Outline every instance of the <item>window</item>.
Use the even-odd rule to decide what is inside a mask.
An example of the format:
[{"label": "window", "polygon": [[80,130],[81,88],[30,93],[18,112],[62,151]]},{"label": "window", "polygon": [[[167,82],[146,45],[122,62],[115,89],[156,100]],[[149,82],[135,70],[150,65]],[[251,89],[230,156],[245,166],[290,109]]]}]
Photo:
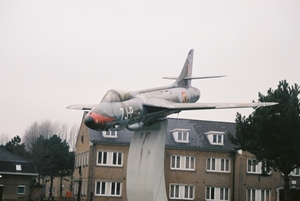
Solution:
[{"label": "window", "polygon": [[213,134],[213,144],[223,144],[223,135],[217,134]]},{"label": "window", "polygon": [[86,153],[81,153],[81,166],[84,166],[85,154]]},{"label": "window", "polygon": [[170,199],[176,199],[193,200],[194,198],[194,186],[192,185],[187,185],[171,184],[170,187],[169,193]]},{"label": "window", "polygon": [[178,141],[188,141],[188,133],[186,132],[180,131],[182,132],[178,132]]},{"label": "window", "polygon": [[247,201],[270,201],[271,199],[271,192],[269,190],[253,189],[247,189]]},{"label": "window", "polygon": [[[52,194],[54,197],[55,192],[55,188],[53,186],[52,190]],[[50,193],[50,188],[48,188],[48,196]]]},{"label": "window", "polygon": [[73,190],[73,194],[76,195],[77,195],[78,187],[78,182],[74,182]]},{"label": "window", "polygon": [[25,185],[18,185],[18,189],[17,190],[18,194],[25,194]]},{"label": "window", "polygon": [[119,152],[112,152],[102,151],[98,151],[98,156],[97,165],[110,166],[122,166],[122,159],[123,153]]},{"label": "window", "polygon": [[217,172],[230,172],[230,159],[225,159],[211,158],[207,158],[206,170],[208,171]]},{"label": "window", "polygon": [[259,166],[262,167],[258,164],[260,163],[254,159],[248,159],[248,163],[247,172],[250,173],[261,173],[261,168],[257,167]]},{"label": "window", "polygon": [[73,190],[73,194],[76,195],[78,194],[78,181],[75,181],[74,183]]},{"label": "window", "polygon": [[189,143],[189,133],[190,129],[181,129],[175,128],[177,129],[174,129],[170,131],[172,134],[175,141],[181,143]]},{"label": "window", "polygon": [[121,182],[116,182],[100,181],[96,181],[96,185],[95,194],[97,196],[108,196],[119,197],[121,196],[122,184]]},{"label": "window", "polygon": [[88,152],[79,153],[75,155],[75,166],[76,168],[82,166],[87,166],[88,164],[89,156],[89,152],[87,151]]},{"label": "window", "polygon": [[83,164],[82,162],[83,166],[87,166],[88,164],[88,152],[84,152],[83,155]]},{"label": "window", "polygon": [[81,165],[81,154],[79,152],[78,157],[78,167],[82,166]]},{"label": "window", "polygon": [[171,169],[178,170],[195,170],[195,157],[191,156],[177,156],[173,155],[172,157],[171,155]]},{"label": "window", "polygon": [[261,171],[264,169],[266,174],[271,174],[271,172],[266,172],[265,162],[260,162],[255,159],[248,159],[247,168],[247,173],[256,174],[261,174],[265,172]]},{"label": "window", "polygon": [[215,201],[219,201],[223,200],[225,201],[229,200],[229,188],[219,187],[206,187],[206,200]]},{"label": "window", "polygon": [[82,181],[81,191],[81,195],[86,196],[87,194],[87,181]]},{"label": "window", "polygon": [[20,164],[17,164],[16,167],[16,171],[21,171],[22,169]]},{"label": "window", "polygon": [[210,144],[217,145],[224,145],[224,136],[225,132],[215,131],[211,131],[204,133],[206,134],[208,139],[210,143]]},{"label": "window", "polygon": [[89,157],[89,151],[87,151],[86,154],[86,163],[84,164],[88,165]]},{"label": "window", "polygon": [[80,166],[79,161],[79,154],[76,154],[76,162],[75,160],[76,167],[79,167]]},{"label": "window", "polygon": [[290,174],[293,176],[300,176],[300,168],[295,168]]},{"label": "window", "polygon": [[108,138],[117,138],[118,136],[117,135],[117,131],[102,131],[103,137]]},{"label": "window", "polygon": [[83,152],[82,155],[82,166],[85,166],[86,164],[86,152]]}]

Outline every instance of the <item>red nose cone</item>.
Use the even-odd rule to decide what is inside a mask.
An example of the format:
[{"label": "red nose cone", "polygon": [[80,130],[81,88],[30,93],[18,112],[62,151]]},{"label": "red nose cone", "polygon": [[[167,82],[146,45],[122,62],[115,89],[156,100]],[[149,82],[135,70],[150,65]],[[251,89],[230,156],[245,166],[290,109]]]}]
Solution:
[{"label": "red nose cone", "polygon": [[103,129],[105,128],[107,123],[114,121],[115,119],[111,117],[107,117],[94,113],[91,113],[87,114],[84,120],[85,125],[90,128],[93,129]]}]

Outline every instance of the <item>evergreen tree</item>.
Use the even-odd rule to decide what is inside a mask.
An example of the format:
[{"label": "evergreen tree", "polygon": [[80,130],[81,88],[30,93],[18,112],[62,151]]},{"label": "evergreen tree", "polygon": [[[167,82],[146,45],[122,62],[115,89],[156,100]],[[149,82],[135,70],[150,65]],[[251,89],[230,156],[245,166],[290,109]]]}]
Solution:
[{"label": "evergreen tree", "polygon": [[11,140],[4,145],[0,145],[0,147],[6,150],[19,156],[21,156],[28,159],[29,157],[29,153],[25,148],[25,144],[23,143],[21,143],[21,139],[18,135],[14,137]]},{"label": "evergreen tree", "polygon": [[33,162],[38,172],[42,176],[46,176],[50,177],[50,186],[49,201],[52,194],[53,180],[56,177],[64,177],[72,175],[74,166],[74,153],[69,151],[70,148],[65,139],[63,142],[60,137],[56,135],[52,135],[49,139],[46,139],[42,136],[39,137],[32,146]]},{"label": "evergreen tree", "polygon": [[285,184],[284,189],[285,201],[290,201],[289,175],[294,169],[300,167],[300,109],[300,105],[298,96],[300,93],[300,87],[295,83],[292,87],[285,81],[280,81],[277,89],[275,90],[269,89],[266,95],[259,93],[259,102],[277,102],[278,105],[267,107],[262,107],[257,109],[248,117],[242,117],[241,114],[237,114],[236,123],[236,135],[229,135],[230,141],[236,145],[238,150],[239,148],[254,154],[258,161],[266,161],[267,170],[273,168],[275,171],[279,171],[283,172]]}]

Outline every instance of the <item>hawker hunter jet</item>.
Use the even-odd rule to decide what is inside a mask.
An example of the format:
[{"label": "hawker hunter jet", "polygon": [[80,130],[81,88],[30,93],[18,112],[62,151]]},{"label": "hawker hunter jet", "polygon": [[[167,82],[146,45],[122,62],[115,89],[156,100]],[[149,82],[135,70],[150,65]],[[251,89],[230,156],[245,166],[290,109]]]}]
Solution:
[{"label": "hawker hunter jet", "polygon": [[263,106],[270,106],[278,103],[267,102],[253,103],[196,103],[200,97],[200,91],[196,88],[191,86],[191,79],[199,79],[223,77],[224,76],[194,77],[192,75],[193,61],[193,48],[188,54],[187,58],[179,77],[165,77],[165,79],[173,79],[176,81],[169,86],[148,89],[137,91],[131,91],[109,90],[99,104],[80,104],[68,106],[68,109],[88,110],[89,111],[84,120],[85,125],[90,128],[96,130],[120,130],[126,128],[133,131],[140,129],[145,125],[149,125],[162,118],[174,113],[178,113],[184,110],[224,109],[233,108],[255,108]]}]

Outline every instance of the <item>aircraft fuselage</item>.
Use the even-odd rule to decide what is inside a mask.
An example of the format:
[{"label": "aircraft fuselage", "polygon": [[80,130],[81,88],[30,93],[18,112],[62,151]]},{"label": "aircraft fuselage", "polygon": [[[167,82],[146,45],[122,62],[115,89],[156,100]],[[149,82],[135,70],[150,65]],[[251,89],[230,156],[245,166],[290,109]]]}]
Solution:
[{"label": "aircraft fuselage", "polygon": [[[199,99],[200,95],[200,91],[196,88],[191,86],[186,88],[166,88],[159,90],[143,90],[143,92],[130,92],[126,94],[132,98],[122,101],[109,100],[109,98],[104,97],[102,101],[87,114],[84,121],[87,126],[92,129],[97,130],[118,130],[122,129],[126,127],[131,130],[136,130],[145,124],[149,124],[156,119],[165,117],[173,113],[179,112],[181,111],[169,111],[165,109],[157,107],[147,107],[143,105],[144,102],[152,99],[157,102],[160,100],[165,100],[176,103],[195,103]],[[118,96],[125,96],[118,93]]]}]

